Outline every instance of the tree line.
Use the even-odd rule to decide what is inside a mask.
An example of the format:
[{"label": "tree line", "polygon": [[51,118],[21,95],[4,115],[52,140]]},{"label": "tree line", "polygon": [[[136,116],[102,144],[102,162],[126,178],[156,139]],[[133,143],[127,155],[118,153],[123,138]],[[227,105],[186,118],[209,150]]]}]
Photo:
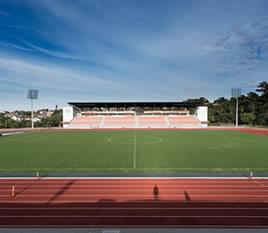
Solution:
[{"label": "tree line", "polygon": [[[259,84],[255,92],[250,92],[245,95],[241,95],[239,98],[239,124],[241,125],[264,126],[268,126],[268,83],[265,81]],[[208,106],[208,116],[209,124],[212,125],[230,124],[234,124],[235,120],[236,102],[235,98],[226,99],[228,98],[221,97],[210,103],[206,98],[202,97],[198,99],[190,99],[185,102],[187,103],[197,105],[204,105]]]},{"label": "tree line", "polygon": [[[245,95],[241,95],[239,98],[239,125],[268,126],[268,83],[265,81],[260,83],[257,87],[255,92],[250,92]],[[209,124],[212,125],[230,124],[234,124],[235,118],[236,99],[232,98],[228,99],[224,97],[221,97],[210,103],[206,98],[202,97],[198,99],[188,99],[185,103],[196,105],[207,105],[209,110],[208,115]],[[61,125],[62,119],[62,110],[55,110],[53,114],[49,117],[43,118],[40,122],[36,122],[35,125],[37,127],[57,127]],[[4,113],[0,113],[0,128],[14,128],[31,127],[31,122],[24,120],[20,121],[16,121],[8,117],[6,117]]]},{"label": "tree line", "polygon": [[[62,110],[55,110],[51,116],[43,118],[39,121],[34,123],[35,127],[57,127],[61,126],[62,122]],[[0,128],[27,128],[31,127],[31,121],[27,120],[23,120],[19,121],[14,120],[9,117],[5,116],[7,114],[1,113],[0,114]],[[29,112],[27,112],[30,117],[31,113]]]}]

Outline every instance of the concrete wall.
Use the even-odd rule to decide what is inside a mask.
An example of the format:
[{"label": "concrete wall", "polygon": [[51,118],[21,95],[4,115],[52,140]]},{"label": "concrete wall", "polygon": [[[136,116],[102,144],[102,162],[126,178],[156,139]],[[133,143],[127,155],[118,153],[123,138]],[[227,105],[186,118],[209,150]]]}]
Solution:
[{"label": "concrete wall", "polygon": [[64,107],[63,110],[63,127],[66,127],[72,120],[74,116],[73,108],[71,107]]},{"label": "concrete wall", "polygon": [[207,127],[208,125],[208,107],[206,106],[199,106],[198,108],[197,106],[196,115],[198,119],[199,119],[202,124],[203,127]]}]

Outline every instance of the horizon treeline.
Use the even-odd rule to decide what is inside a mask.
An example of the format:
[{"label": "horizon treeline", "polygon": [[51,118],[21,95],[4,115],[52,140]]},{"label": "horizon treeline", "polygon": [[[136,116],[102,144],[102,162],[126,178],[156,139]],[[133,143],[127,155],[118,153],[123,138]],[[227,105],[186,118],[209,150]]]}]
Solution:
[{"label": "horizon treeline", "polygon": [[[268,82],[262,81],[256,88],[255,92],[250,92],[245,95],[241,95],[239,98],[239,124],[241,125],[264,126],[268,126]],[[208,106],[208,119],[210,125],[221,125],[234,124],[235,118],[236,99],[232,97],[229,99],[224,97],[220,97],[212,102],[210,103],[205,97],[201,97],[198,99],[189,99],[184,102],[195,105],[204,105]],[[37,127],[57,127],[61,125],[62,119],[62,110],[57,110],[49,117],[43,118],[40,122],[36,122],[35,125]],[[7,116],[6,117],[4,113],[0,113],[0,128],[14,128],[31,127],[31,121],[16,121]],[[190,109],[192,113],[195,109]]]},{"label": "horizon treeline", "polygon": [[[264,126],[268,126],[268,82],[264,81],[257,86],[255,92],[250,92],[245,95],[241,95],[239,98],[239,124],[241,125]],[[210,125],[234,124],[235,120],[236,98],[231,97],[230,99],[224,97],[220,97],[212,102],[210,103],[206,98],[202,97],[198,99],[189,99],[185,102],[197,105],[204,105],[208,106],[208,119]]]}]

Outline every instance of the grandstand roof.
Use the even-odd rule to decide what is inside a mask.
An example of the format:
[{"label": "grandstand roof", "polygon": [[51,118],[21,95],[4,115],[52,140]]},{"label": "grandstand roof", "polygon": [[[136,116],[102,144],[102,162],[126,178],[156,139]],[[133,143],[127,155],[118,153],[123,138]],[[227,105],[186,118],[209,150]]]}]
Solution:
[{"label": "grandstand roof", "polygon": [[79,108],[87,108],[98,107],[98,108],[105,107],[103,108],[112,107],[118,107],[116,108],[123,107],[190,107],[199,106],[200,104],[188,102],[170,101],[137,101],[139,102],[133,101],[134,102],[130,101],[125,102],[121,101],[123,102],[68,102],[69,105]]}]

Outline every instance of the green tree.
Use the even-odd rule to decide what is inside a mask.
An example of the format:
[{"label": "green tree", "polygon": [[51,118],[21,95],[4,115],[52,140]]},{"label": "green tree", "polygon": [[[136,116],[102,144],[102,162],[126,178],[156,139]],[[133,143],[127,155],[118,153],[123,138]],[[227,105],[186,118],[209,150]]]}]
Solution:
[{"label": "green tree", "polygon": [[264,81],[260,83],[257,87],[256,91],[261,93],[263,95],[268,95],[268,83],[265,81]]},{"label": "green tree", "polygon": [[254,113],[241,113],[240,116],[240,123],[245,124],[253,125],[255,122],[256,117]]}]

